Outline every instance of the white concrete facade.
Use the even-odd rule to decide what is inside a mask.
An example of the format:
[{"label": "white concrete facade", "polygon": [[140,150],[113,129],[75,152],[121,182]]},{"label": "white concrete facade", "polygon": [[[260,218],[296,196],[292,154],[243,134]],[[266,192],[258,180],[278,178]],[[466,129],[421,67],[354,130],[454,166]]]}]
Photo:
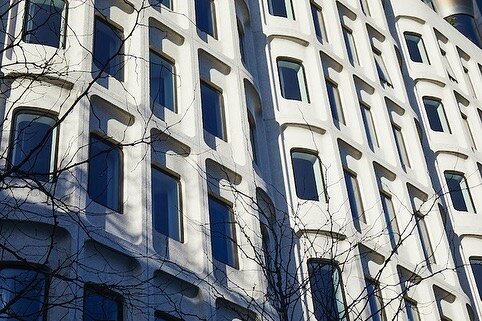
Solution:
[{"label": "white concrete facade", "polygon": [[[119,302],[119,320],[322,320],[308,262],[328,262],[339,267],[345,307],[338,320],[482,320],[482,303],[470,259],[482,258],[482,196],[482,51],[422,1],[296,0],[222,0],[170,1],[172,7],[152,6],[144,0],[67,0],[64,16],[67,21],[58,47],[34,43],[25,39],[27,1],[11,1],[0,5],[2,28],[0,32],[0,112],[1,116],[0,161],[2,184],[0,200],[0,292],[4,290],[2,270],[19,267],[47,274],[45,299],[37,320],[83,320],[86,289],[93,289]],[[42,182],[14,172],[15,118],[22,112],[48,116],[55,120],[50,178]],[[93,134],[111,144],[120,155],[119,208],[113,209],[91,198],[89,176],[89,151]],[[152,173],[157,168],[178,181],[179,241],[158,230],[153,219]],[[123,34],[121,80],[94,66],[95,19],[107,21]],[[150,51],[174,65],[174,109],[152,106],[150,91]],[[233,247],[225,250],[234,257],[229,264],[216,258],[213,247],[212,200],[218,200],[231,210],[226,227]],[[292,153],[300,153],[312,160],[318,195],[310,199],[298,185]],[[205,85],[221,95],[219,112],[220,135],[206,129],[201,93]],[[473,207],[458,211],[446,176],[464,178],[463,196],[469,195]],[[196,7],[200,3],[211,3],[213,35],[196,26]],[[421,38],[426,55],[418,62],[412,60],[405,34]],[[357,182],[361,210],[355,218],[347,176]],[[380,309],[374,311],[366,280],[374,280],[378,288]],[[441,104],[436,110],[441,130],[436,130],[426,105],[427,99]],[[280,74],[284,62],[296,76],[299,92],[291,92],[293,83]],[[321,38],[314,24],[313,9],[319,10],[320,26]],[[407,301],[417,307],[418,319],[409,314]],[[276,3],[284,5],[286,16],[274,14]],[[329,97],[330,85],[340,94]]]}]

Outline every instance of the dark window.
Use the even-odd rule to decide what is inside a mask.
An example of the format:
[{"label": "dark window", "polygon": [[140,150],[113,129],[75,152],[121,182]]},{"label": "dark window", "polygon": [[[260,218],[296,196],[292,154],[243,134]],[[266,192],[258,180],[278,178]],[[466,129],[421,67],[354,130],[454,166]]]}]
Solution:
[{"label": "dark window", "polygon": [[352,31],[345,26],[342,26],[343,35],[347,52],[348,58],[350,62],[353,66],[359,65],[359,61],[357,52],[355,42]]},{"label": "dark window", "polygon": [[434,264],[435,260],[434,253],[431,244],[429,234],[425,220],[423,215],[419,212],[415,210],[415,216],[416,224],[421,245],[425,260],[429,264]]},{"label": "dark window", "polygon": [[361,232],[360,221],[366,224],[366,220],[364,212],[363,204],[361,196],[360,189],[357,178],[357,175],[350,170],[344,168],[344,174],[345,182],[347,190],[349,203],[354,224],[357,230]]},{"label": "dark window", "polygon": [[382,205],[388,234],[392,248],[396,249],[400,240],[400,233],[398,225],[396,218],[395,210],[392,202],[391,195],[382,191],[380,193]]},{"label": "dark window", "polygon": [[475,212],[475,210],[469,188],[466,179],[464,175],[459,173],[448,171],[444,173],[447,184],[452,202],[454,208],[459,211],[471,212]]},{"label": "dark window", "polygon": [[55,119],[47,116],[43,116],[34,112],[20,112],[15,115],[11,146],[11,164],[15,172],[20,175],[26,175],[41,181],[47,181],[52,178],[55,168],[56,134],[57,132]]},{"label": "dark window", "polygon": [[375,48],[372,48],[373,54],[378,76],[381,84],[384,86],[392,87],[393,89],[393,83],[392,85],[390,77],[388,71],[388,70],[383,59],[381,51]]},{"label": "dark window", "polygon": [[310,259],[308,262],[308,270],[309,274],[312,300],[313,300],[314,312],[317,321],[347,321],[348,319],[345,311],[346,307],[342,285],[340,272],[338,266],[332,262]]},{"label": "dark window", "polygon": [[90,139],[89,154],[89,166],[88,193],[91,199],[115,211],[122,212],[122,171],[123,165],[121,149],[116,145],[101,138],[95,135],[91,135]]},{"label": "dark window", "polygon": [[123,80],[123,44],[124,40],[122,31],[105,20],[96,16],[95,21],[94,47],[93,52],[93,60],[94,64],[97,68],[119,80]]},{"label": "dark window", "polygon": [[172,9],[172,0],[149,0],[149,3],[154,7],[159,9],[160,7],[161,9],[160,5],[162,5],[170,9]]},{"label": "dark window", "polygon": [[322,9],[313,3],[311,3],[311,9],[315,33],[318,39],[322,42],[327,42],[326,30],[325,28],[323,14]]},{"label": "dark window", "polygon": [[83,321],[122,321],[123,310],[122,298],[118,294],[91,286],[86,286],[84,289],[84,308]]},{"label": "dark window", "polygon": [[28,0],[26,3],[26,8],[24,34],[23,38],[25,42],[55,47],[59,47],[63,45],[63,40],[66,17],[66,3],[62,0]]},{"label": "dark window", "polygon": [[369,107],[364,104],[360,104],[363,123],[369,147],[374,151],[374,147],[379,147],[379,145],[375,127],[370,107]]},{"label": "dark window", "polygon": [[204,32],[212,36],[212,37],[216,37],[215,16],[214,0],[195,0],[196,20],[196,25],[199,30]]},{"label": "dark window", "polygon": [[424,44],[423,40],[420,35],[412,33],[409,33],[405,32],[404,35],[405,40],[408,48],[410,57],[412,61],[422,63],[430,64],[429,58],[428,58]]},{"label": "dark window", "polygon": [[151,168],[152,180],[151,184],[152,188],[152,212],[154,229],[158,232],[178,241],[182,242],[183,238],[182,231],[182,217],[180,193],[180,183],[178,178],[171,175],[154,167]]},{"label": "dark window", "polygon": [[416,302],[412,300],[407,297],[404,297],[405,306],[408,319],[408,321],[420,321],[420,318]]},{"label": "dark window", "polygon": [[292,19],[294,19],[293,11],[292,6],[291,0],[267,0],[268,2],[268,9],[270,14],[274,16],[286,17]]},{"label": "dark window", "polygon": [[316,155],[303,152],[294,151],[291,154],[294,176],[297,197],[304,200],[310,200],[319,201],[321,196],[321,200],[325,200],[325,196],[324,185],[320,161]]},{"label": "dark window", "polygon": [[482,259],[480,258],[471,257],[470,259],[470,263],[472,270],[473,276],[474,276],[479,295],[479,297],[482,301]]},{"label": "dark window", "polygon": [[410,167],[410,163],[409,158],[406,147],[401,128],[397,125],[392,123],[392,128],[395,140],[397,151],[400,161],[402,168],[405,170]]},{"label": "dark window", "polygon": [[237,266],[237,251],[235,235],[235,226],[231,206],[210,195],[208,201],[209,208],[212,252],[213,258],[221,262],[236,268]]},{"label": "dark window", "polygon": [[156,312],[155,319],[155,321],[182,321],[181,319],[173,317],[163,312]]},{"label": "dark window", "polygon": [[309,102],[308,93],[306,85],[305,75],[303,66],[299,63],[292,61],[283,60],[279,59],[277,63],[278,67],[278,71],[280,80],[281,93],[283,98],[292,100],[305,101]]},{"label": "dark window", "polygon": [[226,140],[226,133],[225,133],[223,100],[222,93],[217,89],[206,83],[201,80],[201,94],[202,114],[203,126],[204,130],[211,134],[224,140]]},{"label": "dark window", "polygon": [[238,18],[237,21],[237,27],[238,35],[239,49],[241,57],[242,63],[246,65],[246,39],[244,29],[242,24]]},{"label": "dark window", "polygon": [[44,319],[47,282],[45,274],[39,271],[25,268],[14,268],[6,267],[0,269],[0,312],[0,320],[6,320],[11,321],[15,320],[34,321],[40,321]]},{"label": "dark window", "polygon": [[255,162],[257,162],[257,147],[256,130],[256,126],[255,121],[252,115],[249,111],[247,111],[248,115],[249,135],[251,145],[253,160]]},{"label": "dark window", "polygon": [[431,129],[434,131],[451,133],[450,127],[446,117],[443,104],[440,101],[428,98],[423,98],[425,108]]},{"label": "dark window", "polygon": [[345,125],[345,119],[339,91],[337,84],[327,78],[325,81],[326,83],[328,97],[333,120],[337,126],[340,123]]},{"label": "dark window", "polygon": [[368,0],[360,0],[360,6],[362,11],[366,16],[370,16],[370,11],[368,3]]},{"label": "dark window", "polygon": [[370,310],[370,320],[377,321],[386,321],[387,319],[385,314],[383,301],[380,288],[379,283],[371,278],[366,278],[365,280],[368,297],[368,301]]},{"label": "dark window", "polygon": [[173,111],[176,112],[175,71],[172,63],[158,54],[151,50],[150,53],[150,96],[153,107],[161,106]]}]

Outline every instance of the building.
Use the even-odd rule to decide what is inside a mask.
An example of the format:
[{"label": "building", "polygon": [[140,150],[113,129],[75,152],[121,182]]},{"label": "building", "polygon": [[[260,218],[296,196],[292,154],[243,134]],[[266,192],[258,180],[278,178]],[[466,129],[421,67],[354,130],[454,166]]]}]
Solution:
[{"label": "building", "polygon": [[2,123],[0,138],[0,320],[454,320],[478,320],[482,318],[482,224],[477,219],[482,211],[482,57],[480,46],[482,15],[479,1],[271,0],[151,0],[14,0],[0,3],[0,108]]}]

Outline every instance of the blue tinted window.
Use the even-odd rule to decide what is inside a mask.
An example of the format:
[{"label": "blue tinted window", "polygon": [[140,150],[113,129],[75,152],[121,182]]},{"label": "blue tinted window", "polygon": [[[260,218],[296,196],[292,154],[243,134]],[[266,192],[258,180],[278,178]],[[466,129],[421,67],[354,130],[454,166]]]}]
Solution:
[{"label": "blue tinted window", "polygon": [[268,9],[270,14],[274,16],[285,17],[292,19],[294,19],[294,17],[292,9],[291,0],[267,0],[268,2]]},{"label": "blue tinted window", "polygon": [[423,41],[420,35],[409,33],[404,33],[404,37],[408,48],[410,57],[412,61],[421,63],[425,63],[430,64],[430,62],[425,49]]},{"label": "blue tinted window", "polygon": [[153,7],[160,8],[160,5],[162,5],[170,9],[172,9],[172,0],[149,0],[149,2]]},{"label": "blue tinted window", "polygon": [[231,207],[227,204],[209,195],[209,212],[210,218],[211,240],[212,252],[214,259],[224,263],[233,267],[237,267],[237,252],[234,231],[234,220],[233,220]]},{"label": "blue tinted window", "polygon": [[371,279],[366,279],[366,287],[368,296],[368,300],[370,311],[371,316],[370,320],[375,321],[385,321],[386,319],[384,310],[384,306],[381,294],[378,283]]},{"label": "blue tinted window", "polygon": [[11,321],[15,320],[32,321],[39,321],[43,320],[46,286],[46,278],[44,274],[38,271],[18,268],[4,268],[0,270],[0,311],[4,311],[0,315],[0,320],[6,320]]},{"label": "blue tinted window", "polygon": [[122,191],[122,155],[121,151],[117,146],[91,134],[89,150],[89,170],[88,193],[91,199],[111,209],[119,212],[121,211],[122,199],[121,195]]},{"label": "blue tinted window", "polygon": [[119,80],[123,80],[123,36],[122,31],[112,25],[106,21],[98,17],[95,17],[95,31],[94,38],[93,61],[96,67]]},{"label": "blue tinted window", "polygon": [[320,195],[323,200],[324,198],[324,186],[320,162],[317,156],[308,153],[298,152],[292,152],[292,160],[295,183],[297,197],[306,200],[312,200],[316,201],[320,200]]},{"label": "blue tinted window", "polygon": [[451,132],[446,116],[443,105],[440,101],[435,100],[427,98],[424,98],[423,100],[425,108],[431,129],[434,131],[451,133]]},{"label": "blue tinted window", "polygon": [[218,90],[204,82],[201,82],[201,100],[202,108],[203,126],[204,130],[212,134],[213,135],[225,140],[224,117],[222,95]]},{"label": "blue tinted window", "polygon": [[334,120],[335,124],[341,123],[345,125],[345,121],[344,114],[341,102],[340,93],[339,95],[338,85],[334,83],[330,80],[326,79],[326,84],[328,97],[333,120]]},{"label": "blue tinted window", "polygon": [[15,116],[14,131],[13,136],[11,162],[14,167],[18,167],[16,173],[28,175],[42,181],[48,181],[52,175],[54,170],[55,156],[56,130],[54,127],[56,122],[53,118],[33,113],[19,113]]},{"label": "blue tinted window", "polygon": [[214,10],[214,5],[213,0],[195,0],[196,20],[196,25],[198,29],[214,37],[215,37]]},{"label": "blue tinted window", "polygon": [[457,173],[451,172],[445,172],[445,177],[449,191],[453,206],[456,210],[460,211],[471,212],[475,212],[475,210],[470,192],[465,176]]},{"label": "blue tinted window", "polygon": [[84,293],[84,308],[83,321],[122,321],[122,304],[120,299],[115,295],[102,293],[90,288],[85,288]]},{"label": "blue tinted window", "polygon": [[358,55],[357,52],[355,42],[352,31],[347,28],[348,27],[342,26],[343,35],[347,52],[348,58],[350,62],[353,66],[359,65]]},{"label": "blue tinted window", "polygon": [[369,147],[373,150],[375,146],[377,147],[379,146],[374,123],[371,111],[369,107],[363,104],[361,104],[361,113],[365,131]]},{"label": "blue tinted window", "polygon": [[346,321],[347,319],[344,297],[339,269],[335,263],[313,260],[308,260],[308,269],[310,281],[311,295],[313,300],[314,312],[317,321]]},{"label": "blue tinted window", "polygon": [[470,262],[472,270],[473,275],[475,279],[480,299],[482,299],[482,259],[480,258],[470,258]]},{"label": "blue tinted window", "polygon": [[50,46],[55,47],[60,47],[61,45],[62,39],[61,39],[65,22],[65,18],[63,16],[65,8],[65,2],[62,0],[28,0],[26,7],[24,38],[25,42]]},{"label": "blue tinted window", "polygon": [[356,175],[350,171],[344,168],[344,174],[345,182],[347,189],[348,197],[352,216],[354,224],[357,230],[361,232],[360,221],[366,223],[366,219],[364,213],[363,205],[360,193],[360,189]]},{"label": "blue tinted window", "polygon": [[308,97],[305,80],[304,70],[301,64],[291,61],[282,60],[278,60],[278,71],[280,79],[280,84],[282,97],[293,100],[304,101],[308,101]]},{"label": "blue tinted window", "polygon": [[178,241],[182,241],[182,225],[181,218],[180,195],[180,184],[178,179],[164,172],[153,167],[152,170],[152,209],[154,230]]},{"label": "blue tinted window", "polygon": [[396,249],[400,240],[400,233],[397,222],[395,214],[395,210],[392,201],[391,196],[383,192],[380,193],[381,198],[382,206],[386,223],[387,230],[391,245],[393,249]]},{"label": "blue tinted window", "polygon": [[417,303],[407,298],[404,298],[408,321],[420,321],[420,319],[418,309],[416,304]]},{"label": "blue tinted window", "polygon": [[176,112],[175,99],[175,73],[173,64],[159,55],[152,51],[150,51],[150,95],[153,106],[159,105]]}]

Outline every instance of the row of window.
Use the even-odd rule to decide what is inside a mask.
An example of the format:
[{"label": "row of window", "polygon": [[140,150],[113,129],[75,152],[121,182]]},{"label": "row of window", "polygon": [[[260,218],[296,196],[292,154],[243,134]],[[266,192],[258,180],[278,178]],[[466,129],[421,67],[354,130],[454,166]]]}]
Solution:
[{"label": "row of window", "polygon": [[[42,272],[42,268],[32,268],[25,266],[16,266],[12,267],[4,267],[0,268],[0,312],[0,320],[29,320],[33,321],[46,320],[47,318],[48,305],[47,300],[49,288],[49,277],[47,273]],[[97,321],[101,320],[118,321],[123,320],[123,299],[121,295],[108,289],[106,286],[94,284],[85,284],[83,300],[83,321]],[[161,312],[157,312],[155,321],[179,321],[179,319],[171,317]]]}]

